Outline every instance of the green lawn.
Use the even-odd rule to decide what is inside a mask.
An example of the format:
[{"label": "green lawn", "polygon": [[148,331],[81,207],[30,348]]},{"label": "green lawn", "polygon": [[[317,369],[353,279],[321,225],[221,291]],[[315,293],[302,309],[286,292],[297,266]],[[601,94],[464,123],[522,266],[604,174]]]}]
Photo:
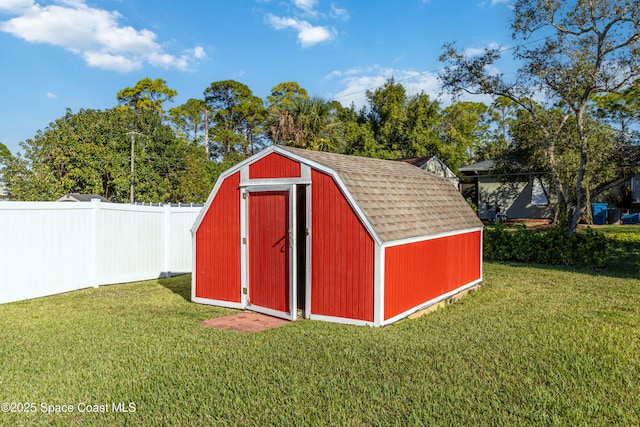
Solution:
[{"label": "green lawn", "polygon": [[[492,263],[484,264],[485,281],[482,290],[431,314],[383,328],[357,327],[302,320],[265,332],[246,334],[200,327],[198,321],[233,312],[188,302],[190,276],[131,284],[109,286],[23,302],[0,305],[0,402],[35,405],[35,413],[0,413],[0,425],[403,425],[640,425],[640,226],[603,229],[617,242],[611,250],[613,266],[597,272]],[[42,405],[73,405],[74,413],[42,413]],[[79,404],[106,405],[107,413],[79,412]],[[111,404],[120,402],[136,412],[114,413]],[[626,257],[624,247],[634,252]]]}]

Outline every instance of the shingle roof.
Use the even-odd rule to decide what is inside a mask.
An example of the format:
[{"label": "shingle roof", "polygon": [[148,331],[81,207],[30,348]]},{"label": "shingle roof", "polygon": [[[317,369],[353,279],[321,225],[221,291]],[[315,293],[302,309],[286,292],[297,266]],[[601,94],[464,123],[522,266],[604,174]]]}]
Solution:
[{"label": "shingle roof", "polygon": [[494,168],[495,162],[493,159],[489,159],[475,163],[470,165],[462,166],[457,170],[462,173],[470,173],[487,172]]},{"label": "shingle roof", "polygon": [[278,147],[299,157],[316,163],[335,172],[364,214],[382,241],[386,242],[415,237],[427,236],[472,228],[482,227],[482,223],[461,195],[448,180],[404,162],[384,160],[305,150],[289,147]]},{"label": "shingle roof", "polygon": [[89,202],[93,199],[98,199],[103,202],[110,202],[110,200],[100,195],[92,194],[69,193],[57,199],[56,201],[63,202],[69,201],[82,202]]},{"label": "shingle roof", "polygon": [[424,157],[419,157],[405,158],[395,160],[411,164],[412,165],[420,168],[432,158],[435,156],[426,156]]}]

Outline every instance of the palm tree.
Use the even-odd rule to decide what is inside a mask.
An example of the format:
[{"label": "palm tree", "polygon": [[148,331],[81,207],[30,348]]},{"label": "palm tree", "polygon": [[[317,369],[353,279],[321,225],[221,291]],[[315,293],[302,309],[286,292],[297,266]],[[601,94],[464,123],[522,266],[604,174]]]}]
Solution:
[{"label": "palm tree", "polygon": [[332,104],[316,97],[312,98],[296,97],[287,105],[277,108],[270,109],[270,124],[268,132],[274,143],[279,143],[296,147],[320,151],[340,152],[344,151],[344,135],[342,123],[338,119],[335,109]]}]

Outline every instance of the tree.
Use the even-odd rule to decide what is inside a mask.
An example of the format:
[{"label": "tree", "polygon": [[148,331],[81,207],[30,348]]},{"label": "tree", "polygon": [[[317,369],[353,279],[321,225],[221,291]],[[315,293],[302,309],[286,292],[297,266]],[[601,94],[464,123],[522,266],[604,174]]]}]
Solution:
[{"label": "tree", "polygon": [[406,109],[407,99],[405,88],[400,84],[395,82],[392,77],[386,81],[384,85],[372,91],[367,90],[366,95],[369,106],[368,120],[370,121],[376,139],[389,151],[393,153],[392,158],[409,157],[414,155],[411,146],[411,142],[406,131],[407,123],[407,113]]},{"label": "tree", "polygon": [[480,161],[498,158],[505,155],[511,144],[511,128],[515,121],[518,109],[516,104],[508,98],[502,97],[498,97],[492,102],[487,111],[486,116],[488,135],[483,144],[479,148],[476,154],[476,161]]},{"label": "tree", "polygon": [[382,150],[376,149],[381,157],[392,159],[436,155],[448,164],[455,170],[459,165],[460,156],[455,155],[455,151],[442,142],[439,132],[442,115],[439,102],[431,100],[426,94],[422,93],[412,96],[407,96],[405,88],[391,78],[382,86],[372,91],[367,91],[368,106],[365,116],[373,133],[378,146],[383,147]]},{"label": "tree", "polygon": [[[541,136],[539,143],[543,146],[558,197],[566,218],[568,234],[573,234],[587,205],[584,181],[588,166],[592,132],[596,131],[586,118],[587,108],[597,94],[617,93],[637,81],[640,74],[640,9],[633,0],[600,0],[569,2],[553,0],[517,0],[513,7],[512,36],[517,45],[512,51],[515,60],[521,64],[512,80],[492,72],[492,67],[501,56],[500,48],[487,48],[482,55],[470,57],[459,52],[454,43],[447,44],[440,59],[446,64],[440,76],[444,88],[458,94],[464,91],[506,97],[529,113]],[[578,158],[577,168],[568,179],[563,179],[558,168],[558,150],[556,142],[571,120],[576,123],[571,148]],[[542,112],[549,111],[553,107],[562,113],[560,120],[545,120]],[[548,108],[540,109],[536,100],[543,99]],[[538,34],[544,35],[542,39],[531,41]]]},{"label": "tree", "polygon": [[487,107],[485,104],[473,102],[459,102],[451,105],[444,110],[442,114],[441,129],[442,127],[441,138],[448,149],[450,161],[449,163],[452,170],[456,171],[459,165],[473,163],[478,160],[478,154],[481,149],[486,143],[486,136],[488,128],[485,123],[485,115],[487,111]]},{"label": "tree", "polygon": [[8,160],[11,156],[11,152],[10,151],[4,144],[0,143],[0,165],[4,163],[4,161]]},{"label": "tree", "polygon": [[340,105],[336,105],[337,118],[342,124],[344,132],[344,137],[345,145],[344,152],[345,154],[376,158],[388,158],[388,153],[383,145],[379,143],[376,139],[367,116],[366,110],[363,108],[357,113],[353,102],[350,107],[345,108]]},{"label": "tree", "polygon": [[4,166],[12,157],[12,155],[10,151],[4,144],[0,143],[0,182],[2,177],[1,173]]},{"label": "tree", "polygon": [[256,97],[246,85],[233,80],[213,82],[204,92],[206,105],[212,113],[212,118],[210,134],[211,140],[218,145],[217,155],[226,157],[238,154],[245,156],[252,154],[259,142],[259,137],[262,133],[262,125],[264,121],[265,113],[263,102],[260,98]]},{"label": "tree", "polygon": [[[34,138],[21,143],[24,153],[9,160],[4,173],[7,189],[13,200],[53,200],[69,192],[99,194],[115,202],[126,202],[129,198],[130,183],[133,179],[136,200],[148,202],[203,202],[205,197],[193,190],[183,190],[180,185],[186,183],[185,175],[198,176],[197,168],[206,167],[204,149],[200,148],[201,159],[197,157],[197,152],[188,146],[186,141],[177,137],[170,127],[162,123],[161,117],[153,112],[116,109],[106,110],[80,110],[77,114],[68,109],[66,114],[53,122],[43,131],[39,131]],[[130,153],[132,142],[134,146],[134,176],[130,172]],[[202,186],[210,188],[210,182],[204,180]],[[198,193],[200,199],[186,198]]]},{"label": "tree", "polygon": [[267,108],[275,107],[282,108],[286,108],[290,106],[294,98],[309,98],[307,91],[304,88],[300,87],[298,83],[294,82],[282,82],[272,88],[271,93],[267,98]]},{"label": "tree", "polygon": [[207,156],[210,152],[209,141],[209,125],[211,113],[203,100],[190,98],[186,103],[177,107],[173,108],[169,111],[170,119],[179,135],[195,144],[204,145]]},{"label": "tree", "polygon": [[640,81],[636,81],[634,85],[623,90],[619,93],[609,93],[602,95],[594,96],[595,105],[593,107],[595,115],[618,130],[618,139],[622,145],[637,144],[640,142],[640,136],[638,130],[632,126],[640,120]]},{"label": "tree", "polygon": [[309,99],[307,91],[294,82],[283,82],[273,87],[269,96],[267,96],[267,105],[265,129],[265,135],[274,143],[279,144],[292,142],[293,123],[294,119],[291,114],[291,107],[296,98]]},{"label": "tree", "polygon": [[2,174],[5,167],[6,163],[8,163],[12,157],[11,152],[4,144],[0,143],[0,198],[3,198],[4,192],[5,187],[3,181]]},{"label": "tree", "polygon": [[284,110],[283,121],[279,127],[278,140],[285,144],[307,149],[340,153],[344,151],[344,136],[342,124],[338,119],[336,105],[327,102],[320,98],[313,98],[295,97]]},{"label": "tree", "polygon": [[442,116],[439,102],[430,99],[428,95],[421,93],[408,99],[406,110],[406,115],[407,119],[406,126],[407,137],[409,141],[410,151],[412,156],[420,157],[437,155],[443,161],[450,165],[453,161],[454,171],[460,164],[447,153],[439,135],[439,128]]},{"label": "tree", "polygon": [[193,142],[188,142],[182,147],[185,163],[185,169],[178,174],[178,177],[174,200],[186,203],[202,203],[206,201],[213,186],[220,172],[216,168],[216,164],[209,160],[209,155],[206,151],[203,146]]},{"label": "tree", "polygon": [[147,78],[142,78],[133,88],[128,87],[118,92],[117,97],[118,102],[121,108],[129,108],[137,111],[146,110],[152,111],[157,113],[164,114],[164,108],[163,104],[168,101],[172,101],[178,92],[168,87],[165,80],[159,78],[154,80]]}]

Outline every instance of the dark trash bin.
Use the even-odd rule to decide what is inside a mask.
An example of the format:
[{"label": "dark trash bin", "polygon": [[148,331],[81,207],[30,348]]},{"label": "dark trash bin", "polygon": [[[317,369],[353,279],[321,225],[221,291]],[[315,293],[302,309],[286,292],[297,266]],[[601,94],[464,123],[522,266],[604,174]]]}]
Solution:
[{"label": "dark trash bin", "polygon": [[621,209],[619,208],[609,208],[607,213],[608,217],[607,222],[609,224],[616,224],[620,221],[621,215]]}]

